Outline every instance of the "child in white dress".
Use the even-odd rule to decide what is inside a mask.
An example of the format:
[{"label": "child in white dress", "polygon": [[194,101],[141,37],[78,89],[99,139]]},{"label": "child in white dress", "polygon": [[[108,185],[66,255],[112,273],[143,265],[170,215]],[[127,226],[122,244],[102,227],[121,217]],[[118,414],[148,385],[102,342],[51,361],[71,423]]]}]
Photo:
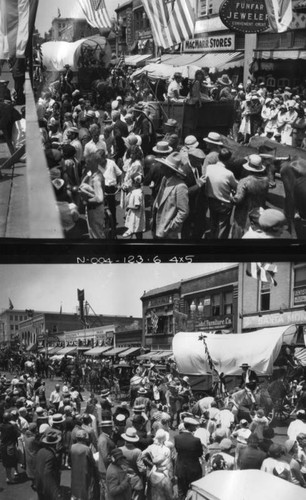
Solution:
[{"label": "child in white dress", "polygon": [[142,175],[137,174],[132,177],[132,190],[127,194],[126,203],[126,213],[125,226],[127,230],[123,235],[123,237],[128,238],[132,238],[135,233],[136,239],[142,239],[143,235],[146,226],[145,219],[145,207],[144,196],[142,186]]}]

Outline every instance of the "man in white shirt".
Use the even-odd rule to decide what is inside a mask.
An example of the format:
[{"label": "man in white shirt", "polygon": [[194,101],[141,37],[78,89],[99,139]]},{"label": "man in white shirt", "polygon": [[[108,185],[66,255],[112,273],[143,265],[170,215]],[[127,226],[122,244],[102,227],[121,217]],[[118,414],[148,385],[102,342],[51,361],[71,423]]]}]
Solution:
[{"label": "man in white shirt", "polygon": [[306,434],[306,414],[305,410],[299,410],[296,414],[296,420],[292,421],[289,425],[287,432],[288,438],[291,440],[295,441],[297,437],[298,434],[302,433]]},{"label": "man in white shirt", "polygon": [[86,159],[91,153],[95,153],[99,150],[104,150],[106,153],[107,149],[106,144],[104,140],[100,138],[100,127],[96,124],[92,124],[89,128],[91,139],[85,146],[84,149],[84,158]]},{"label": "man in white shirt", "polygon": [[238,183],[233,174],[233,173],[226,168],[226,162],[228,162],[231,156],[230,150],[222,148],[219,154],[219,162],[207,166],[206,175],[206,192],[208,199],[210,213],[211,233],[211,239],[228,239],[231,225],[230,220],[233,205],[232,202],[232,197],[236,190]]},{"label": "man in white shirt", "polygon": [[115,161],[111,159],[106,157],[105,151],[101,150],[100,155],[101,160],[100,161],[99,169],[102,173],[104,178],[104,190],[106,197],[108,206],[113,218],[114,224],[117,225],[116,218],[116,199],[115,195],[117,190],[117,187],[120,182],[122,172],[115,162]]},{"label": "man in white shirt", "polygon": [[62,397],[62,395],[60,391],[60,385],[58,384],[55,385],[55,390],[51,392],[49,400],[49,401],[55,408],[57,412],[59,405]]},{"label": "man in white shirt", "polygon": [[170,101],[177,102],[182,102],[185,98],[180,95],[180,92],[182,88],[182,84],[181,83],[182,79],[182,75],[179,71],[173,74],[173,79],[169,85],[167,91],[167,96]]}]

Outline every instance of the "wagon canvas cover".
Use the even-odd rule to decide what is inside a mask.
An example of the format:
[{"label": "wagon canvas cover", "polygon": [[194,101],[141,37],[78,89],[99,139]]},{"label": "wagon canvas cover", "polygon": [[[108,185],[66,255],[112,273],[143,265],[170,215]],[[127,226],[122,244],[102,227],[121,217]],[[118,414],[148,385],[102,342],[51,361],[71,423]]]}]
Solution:
[{"label": "wagon canvas cover", "polygon": [[208,358],[203,341],[199,337],[205,334],[207,347],[215,368],[219,373],[223,372],[226,375],[237,375],[241,374],[241,367],[242,363],[248,363],[255,372],[259,375],[267,375],[272,374],[273,364],[278,356],[283,343],[291,344],[295,342],[297,329],[295,325],[267,328],[248,333],[236,334],[218,334],[199,332],[180,332],[175,335],[173,339],[173,350],[174,356],[179,372],[189,375],[199,375],[210,374],[212,371],[209,365]]}]

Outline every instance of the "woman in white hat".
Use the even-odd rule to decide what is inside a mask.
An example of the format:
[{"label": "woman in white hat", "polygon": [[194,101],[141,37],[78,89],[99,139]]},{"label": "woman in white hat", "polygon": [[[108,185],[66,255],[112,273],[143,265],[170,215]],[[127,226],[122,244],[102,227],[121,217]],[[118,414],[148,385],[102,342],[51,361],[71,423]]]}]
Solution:
[{"label": "woman in white hat", "polygon": [[154,443],[146,448],[142,453],[142,461],[149,468],[148,479],[148,497],[152,500],[170,500],[173,496],[172,480],[173,476],[172,457],[173,459],[173,444],[167,441],[167,432],[162,429],[158,429],[154,439]]},{"label": "woman in white hat", "polygon": [[238,184],[236,193],[233,199],[235,206],[232,238],[240,239],[250,226],[249,214],[253,209],[265,206],[267,196],[269,188],[269,181],[266,174],[266,170],[262,163],[262,157],[256,154],[252,154],[247,158],[247,162],[243,166],[248,175],[240,180]]}]

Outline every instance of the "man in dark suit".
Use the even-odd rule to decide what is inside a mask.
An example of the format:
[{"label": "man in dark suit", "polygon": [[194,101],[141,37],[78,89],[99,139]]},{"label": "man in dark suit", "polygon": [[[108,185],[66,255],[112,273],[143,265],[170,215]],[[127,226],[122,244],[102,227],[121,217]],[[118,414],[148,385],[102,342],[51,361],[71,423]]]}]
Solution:
[{"label": "man in dark suit", "polygon": [[247,387],[253,391],[258,383],[258,378],[257,374],[253,371],[248,363],[244,363],[239,367],[243,369],[242,370],[240,385],[241,389]]},{"label": "man in dark suit", "polygon": [[113,126],[113,134],[115,142],[115,152],[114,161],[117,163],[119,159],[122,159],[126,150],[125,144],[123,139],[128,136],[128,128],[125,122],[121,120],[119,111],[115,110],[112,114]]},{"label": "man in dark suit", "polygon": [[205,228],[206,201],[205,194],[205,181],[202,177],[201,171],[205,156],[204,152],[198,148],[193,148],[188,151],[187,155],[182,154],[183,170],[186,176],[185,181],[188,189],[189,209],[189,214],[182,227],[182,239],[201,239],[203,235]]},{"label": "man in dark suit", "polygon": [[193,432],[195,431],[199,424],[197,420],[187,416],[184,420],[184,424],[185,430],[174,438],[174,442],[177,453],[176,474],[178,481],[178,499],[181,500],[185,499],[190,485],[194,481],[200,479],[202,476],[202,468],[199,460],[203,453],[202,445],[200,439],[193,436]]}]

